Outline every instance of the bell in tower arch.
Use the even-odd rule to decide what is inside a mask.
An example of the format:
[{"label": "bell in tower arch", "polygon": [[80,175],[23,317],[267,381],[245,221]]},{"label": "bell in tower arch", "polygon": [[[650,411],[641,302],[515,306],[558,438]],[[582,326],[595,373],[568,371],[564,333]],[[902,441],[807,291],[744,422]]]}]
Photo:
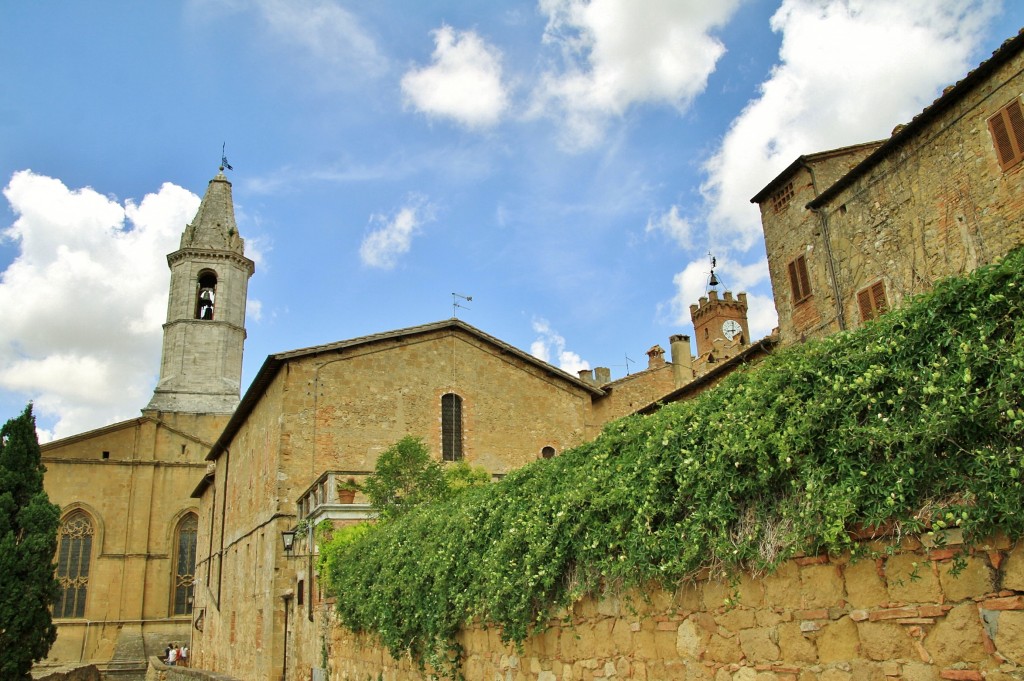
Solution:
[{"label": "bell in tower arch", "polygon": [[198,291],[196,300],[195,315],[195,319],[206,320],[213,320],[214,316],[217,280],[216,274],[207,270],[201,274],[198,281]]}]

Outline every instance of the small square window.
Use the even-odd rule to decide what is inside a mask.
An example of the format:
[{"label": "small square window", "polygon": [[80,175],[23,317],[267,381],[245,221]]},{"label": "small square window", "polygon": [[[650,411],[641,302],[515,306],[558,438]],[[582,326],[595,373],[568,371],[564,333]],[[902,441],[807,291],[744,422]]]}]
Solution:
[{"label": "small square window", "polygon": [[794,190],[793,183],[789,182],[771,197],[771,205],[774,212],[778,213],[782,211],[787,207],[794,196]]},{"label": "small square window", "polygon": [[102,460],[108,460],[110,457],[110,452],[108,451],[102,451],[101,456]]}]

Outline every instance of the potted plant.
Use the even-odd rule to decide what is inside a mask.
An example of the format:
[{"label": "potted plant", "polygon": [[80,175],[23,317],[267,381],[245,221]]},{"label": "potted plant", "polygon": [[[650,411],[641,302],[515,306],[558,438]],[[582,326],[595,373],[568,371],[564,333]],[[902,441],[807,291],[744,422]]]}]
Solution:
[{"label": "potted plant", "polygon": [[354,477],[349,477],[344,481],[337,482],[337,490],[339,502],[343,504],[349,504],[353,503],[356,492],[361,490],[360,486],[356,481]]}]

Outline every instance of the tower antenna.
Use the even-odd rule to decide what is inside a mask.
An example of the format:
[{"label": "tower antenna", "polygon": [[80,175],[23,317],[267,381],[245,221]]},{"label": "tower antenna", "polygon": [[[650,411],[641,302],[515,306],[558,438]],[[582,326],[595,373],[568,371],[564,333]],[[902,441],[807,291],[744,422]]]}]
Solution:
[{"label": "tower antenna", "polygon": [[471,308],[459,303],[459,299],[470,303],[473,299],[472,296],[463,295],[458,293],[452,292],[453,302],[453,318],[457,318],[457,310],[460,308],[469,310]]}]

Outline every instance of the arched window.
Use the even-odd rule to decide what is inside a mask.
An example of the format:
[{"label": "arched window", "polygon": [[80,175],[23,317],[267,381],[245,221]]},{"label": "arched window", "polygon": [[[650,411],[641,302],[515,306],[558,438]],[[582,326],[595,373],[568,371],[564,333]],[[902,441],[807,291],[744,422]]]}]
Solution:
[{"label": "arched window", "polygon": [[449,393],[442,396],[441,403],[442,429],[442,453],[444,461],[458,461],[463,459],[462,434],[462,398],[455,393]]},{"label": "arched window", "polygon": [[81,510],[77,510],[68,515],[60,526],[56,576],[59,583],[60,592],[54,606],[54,618],[80,618],[84,617],[90,566],[92,540],[94,535],[94,527],[88,514]]},{"label": "arched window", "polygon": [[195,319],[210,320],[214,319],[214,315],[217,281],[216,273],[210,270],[206,270],[199,274],[197,285],[197,293],[195,311]]},{"label": "arched window", "polygon": [[542,458],[547,459],[553,458],[556,454],[556,450],[551,446],[546,446],[542,448],[541,453]]},{"label": "arched window", "polygon": [[172,615],[187,615],[192,613],[194,589],[198,519],[196,514],[189,512],[179,523],[174,536],[174,548]]}]

